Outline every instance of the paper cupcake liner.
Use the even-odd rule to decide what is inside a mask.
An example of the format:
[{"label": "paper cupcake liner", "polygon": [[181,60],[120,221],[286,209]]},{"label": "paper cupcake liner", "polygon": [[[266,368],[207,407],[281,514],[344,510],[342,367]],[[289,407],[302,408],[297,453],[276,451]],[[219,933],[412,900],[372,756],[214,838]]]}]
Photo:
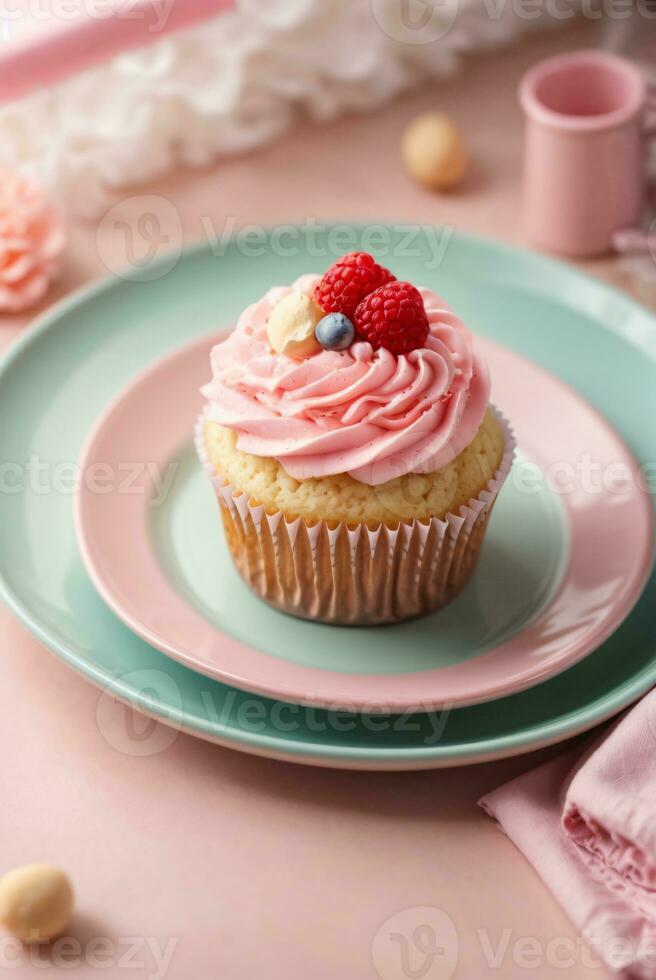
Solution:
[{"label": "paper cupcake liner", "polygon": [[446,517],[400,523],[396,529],[382,525],[373,531],[364,523],[354,528],[341,523],[332,529],[325,520],[311,524],[302,518],[289,519],[283,512],[267,513],[262,505],[252,503],[244,492],[236,490],[219,474],[207,455],[204,434],[205,412],[200,416],[196,428],[196,448],[201,461],[216,491],[228,545],[234,562],[244,581],[256,595],[280,610],[299,617],[334,624],[365,625],[392,623],[425,615],[446,605],[463,589],[473,571],[493,505],[510,470],[514,456],[515,440],[509,425],[496,409],[492,409],[504,432],[505,450],[500,466],[484,490],[456,514],[448,513]]}]

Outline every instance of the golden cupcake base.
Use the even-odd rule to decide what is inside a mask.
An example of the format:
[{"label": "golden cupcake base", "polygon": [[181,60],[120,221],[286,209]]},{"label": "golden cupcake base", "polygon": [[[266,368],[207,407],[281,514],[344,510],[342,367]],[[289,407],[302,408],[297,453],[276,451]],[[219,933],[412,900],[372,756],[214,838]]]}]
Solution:
[{"label": "golden cupcake base", "polygon": [[310,524],[301,518],[289,519],[281,512],[271,514],[223,481],[208,458],[204,443],[202,417],[197,428],[197,449],[217,493],[226,538],[235,566],[250,589],[259,597],[281,611],[310,620],[339,625],[373,625],[398,622],[432,613],[452,601],[467,584],[477,561],[485,531],[494,503],[513,462],[514,440],[505,421],[496,413],[504,432],[505,449],[501,465],[487,487],[456,515],[398,524],[394,529],[383,524],[373,531],[365,523],[352,528],[343,523],[332,529],[325,520]]}]

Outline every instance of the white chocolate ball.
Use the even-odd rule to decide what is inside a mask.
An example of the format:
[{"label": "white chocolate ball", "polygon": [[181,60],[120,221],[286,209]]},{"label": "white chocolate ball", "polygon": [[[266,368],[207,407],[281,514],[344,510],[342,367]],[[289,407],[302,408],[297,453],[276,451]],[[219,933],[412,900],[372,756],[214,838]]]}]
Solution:
[{"label": "white chocolate ball", "polygon": [[74,893],[68,877],[58,868],[43,864],[31,864],[11,870],[0,879],[0,923],[12,934],[25,942],[44,940],[54,938],[62,934],[70,923],[74,902]]},{"label": "white chocolate ball", "polygon": [[293,290],[280,300],[271,311],[267,325],[267,335],[273,351],[295,358],[304,358],[320,351],[321,347],[315,336],[315,327],[325,314],[311,296]]},{"label": "white chocolate ball", "polygon": [[459,129],[447,115],[440,113],[425,113],[415,118],[407,127],[403,135],[401,149],[403,162],[409,175],[423,186],[432,190],[450,190],[461,182],[466,172],[468,161],[468,153]]}]

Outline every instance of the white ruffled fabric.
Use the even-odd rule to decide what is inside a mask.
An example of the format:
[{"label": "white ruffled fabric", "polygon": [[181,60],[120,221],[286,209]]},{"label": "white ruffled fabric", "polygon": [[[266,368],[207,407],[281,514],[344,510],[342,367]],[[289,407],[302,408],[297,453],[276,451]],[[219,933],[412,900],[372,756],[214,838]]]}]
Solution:
[{"label": "white ruffled fabric", "polygon": [[503,44],[537,26],[558,25],[543,7],[538,20],[519,16],[522,6],[505,0],[447,0],[435,5],[426,0],[410,0],[407,10],[412,22],[409,28],[399,0],[239,0],[238,9],[185,32],[173,34],[140,51],[125,54],[56,86],[0,108],[0,166],[25,169],[50,187],[67,209],[92,216],[101,212],[112,198],[110,189],[155,178],[180,164],[201,167],[220,155],[241,152],[271,141],[302,116],[324,121],[344,112],[361,112],[373,109],[427,79],[452,74],[464,52]]}]

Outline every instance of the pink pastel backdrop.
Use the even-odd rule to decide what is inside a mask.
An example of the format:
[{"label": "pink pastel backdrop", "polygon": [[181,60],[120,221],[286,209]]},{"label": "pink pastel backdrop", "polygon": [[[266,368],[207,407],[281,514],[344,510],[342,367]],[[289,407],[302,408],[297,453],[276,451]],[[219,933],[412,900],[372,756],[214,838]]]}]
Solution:
[{"label": "pink pastel backdrop", "polygon": [[[168,978],[220,976],[224,980],[296,978],[376,980],[371,948],[379,928],[394,914],[409,907],[434,906],[446,911],[458,930],[460,953],[453,977],[555,978],[611,977],[591,961],[565,916],[531,868],[474,803],[481,794],[546,757],[545,753],[480,767],[439,772],[373,775],[306,768],[249,757],[179,735],[172,740],[162,732],[162,752],[141,758],[124,752],[125,708],[108,708],[117,737],[104,738],[97,725],[98,692],[60,663],[4,609],[0,609],[3,672],[0,687],[0,863],[4,868],[36,859],[58,862],[72,874],[79,896],[79,914],[73,932],[83,943],[95,936],[150,937],[162,944],[178,939]],[[210,215],[218,228],[233,213],[239,223],[343,217],[445,222],[520,243],[518,196],[521,131],[514,87],[525,68],[541,56],[591,42],[588,28],[524,45],[520,51],[475,59],[461,79],[400,102],[371,117],[347,119],[322,129],[305,128],[257,154],[201,173],[184,173],[126,194],[118,213],[131,222],[139,212],[139,195],[147,193],[170,197],[180,212],[185,240],[202,236],[201,215]],[[397,163],[401,126],[416,112],[437,105],[459,118],[471,146],[474,164],[468,185],[452,197],[430,198],[407,182]],[[71,244],[64,276],[51,299],[107,272],[121,249],[98,251],[95,226],[80,222],[71,227]],[[544,953],[539,970],[526,972],[520,941],[535,940],[544,952],[549,941],[562,940],[574,949],[572,966],[564,967]],[[0,341],[5,346],[24,329],[24,318],[3,318]],[[593,272],[622,285],[621,275],[609,259],[590,266]],[[46,977],[61,972],[28,964],[15,976]],[[501,941],[504,952],[501,970],[488,959]],[[148,957],[132,977],[152,975],[153,963]],[[0,953],[9,960],[20,951],[0,942]],[[383,980],[403,979],[388,962]],[[73,976],[95,976],[99,971],[83,968]],[[116,965],[104,976],[123,975]]]}]

